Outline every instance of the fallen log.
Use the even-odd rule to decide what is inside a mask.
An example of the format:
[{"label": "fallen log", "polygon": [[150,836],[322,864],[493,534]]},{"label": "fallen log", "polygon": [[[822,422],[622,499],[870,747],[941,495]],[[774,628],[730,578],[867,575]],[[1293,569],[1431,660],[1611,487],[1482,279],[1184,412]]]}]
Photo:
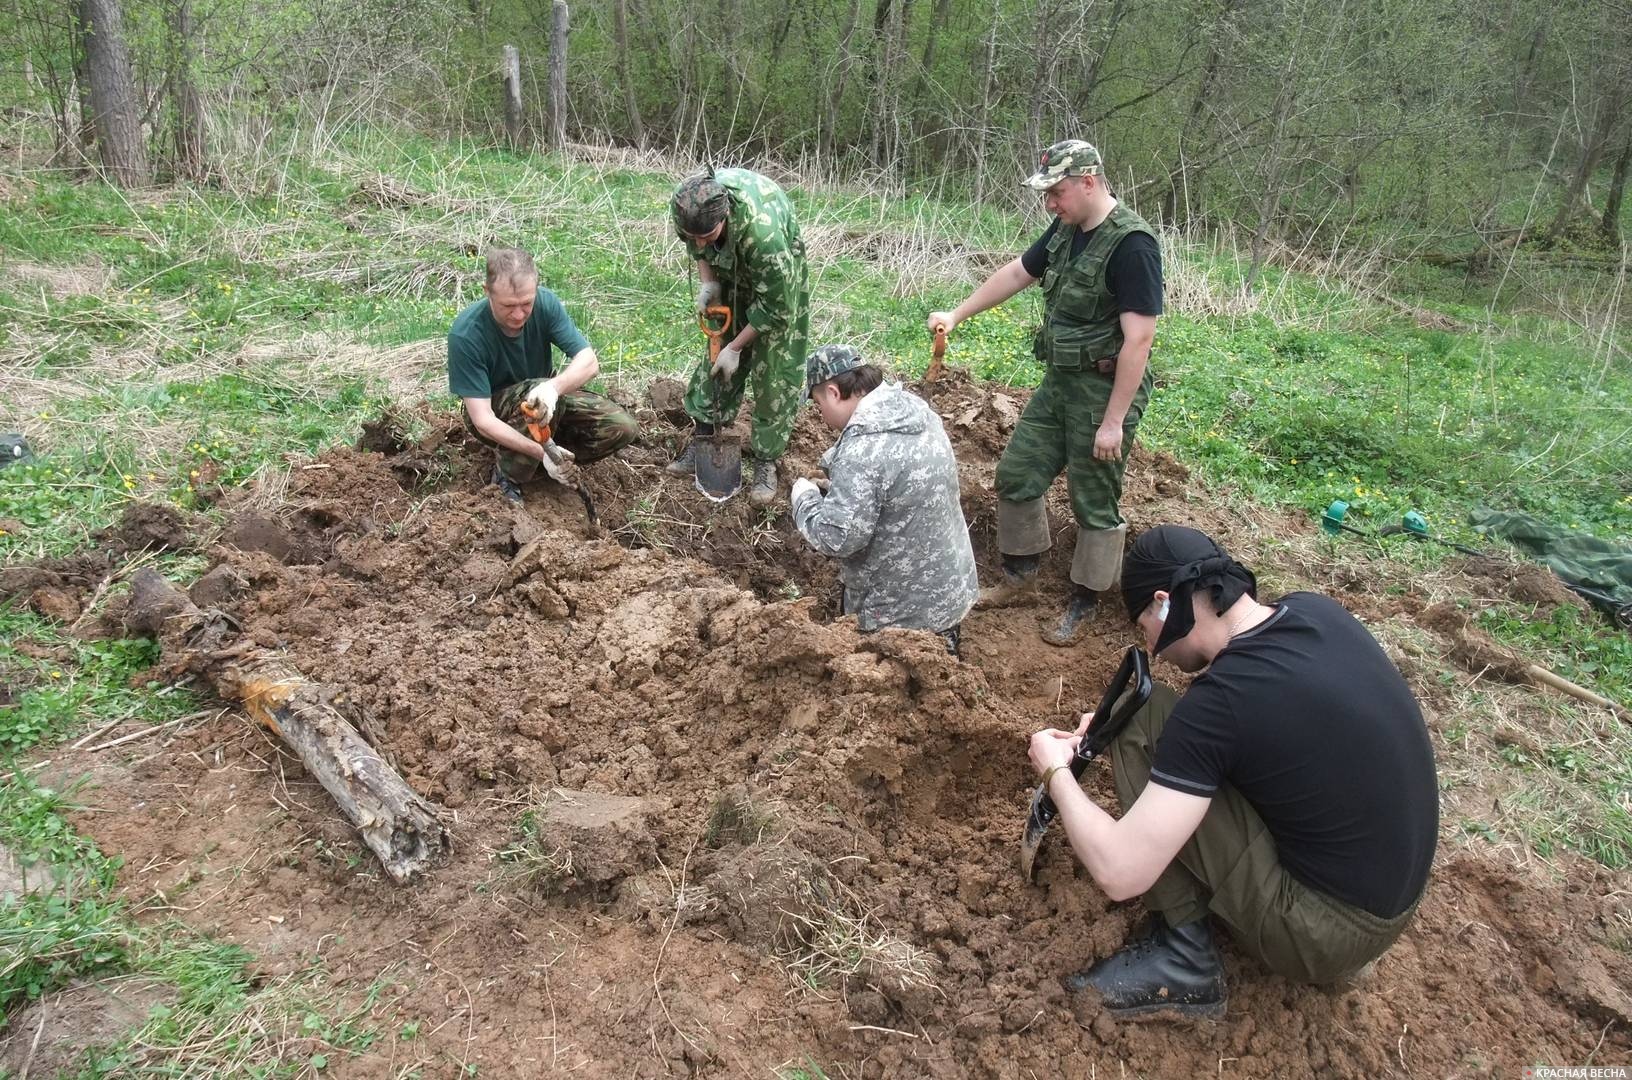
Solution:
[{"label": "fallen log", "polygon": [[125,620],[129,630],[159,637],[168,669],[201,675],[221,698],[241,704],[251,717],[279,737],[323,786],[395,882],[406,883],[446,855],[450,837],[429,803],[414,792],[333,704],[340,696],[333,688],[309,681],[284,659],[237,638],[237,626],[223,613],[201,610],[157,572],[144,567],[131,578],[132,596]]}]

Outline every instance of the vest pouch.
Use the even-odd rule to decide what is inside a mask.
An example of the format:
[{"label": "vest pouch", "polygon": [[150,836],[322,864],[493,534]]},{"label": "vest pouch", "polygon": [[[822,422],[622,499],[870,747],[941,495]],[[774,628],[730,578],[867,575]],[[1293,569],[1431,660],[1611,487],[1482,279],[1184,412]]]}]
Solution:
[{"label": "vest pouch", "polygon": [[1081,341],[1082,333],[1080,328],[1048,322],[1039,336],[1041,348],[1037,356],[1041,362],[1050,367],[1065,371],[1075,371],[1095,368],[1099,355],[1094,343]]}]

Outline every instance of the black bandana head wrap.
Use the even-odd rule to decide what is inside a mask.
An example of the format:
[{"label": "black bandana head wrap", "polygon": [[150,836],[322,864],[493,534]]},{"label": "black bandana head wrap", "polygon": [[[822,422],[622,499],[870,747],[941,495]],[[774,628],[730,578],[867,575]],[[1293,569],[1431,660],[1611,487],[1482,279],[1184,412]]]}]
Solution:
[{"label": "black bandana head wrap", "polygon": [[1192,528],[1166,524],[1141,533],[1123,560],[1121,588],[1130,620],[1136,620],[1160,589],[1170,594],[1169,613],[1152,653],[1157,654],[1189,634],[1195,624],[1191,597],[1202,592],[1210,594],[1215,612],[1221,615],[1243,595],[1256,596],[1256,577],[1233,559],[1208,536]]}]

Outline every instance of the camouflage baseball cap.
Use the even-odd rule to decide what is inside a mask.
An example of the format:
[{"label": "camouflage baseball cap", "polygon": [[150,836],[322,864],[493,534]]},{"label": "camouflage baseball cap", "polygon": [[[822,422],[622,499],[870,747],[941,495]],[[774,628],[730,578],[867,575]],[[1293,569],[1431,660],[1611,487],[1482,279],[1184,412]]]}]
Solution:
[{"label": "camouflage baseball cap", "polygon": [[678,185],[671,200],[671,212],[675,226],[683,233],[696,236],[708,233],[726,217],[729,211],[729,195],[724,187],[715,179],[711,171],[687,178]]},{"label": "camouflage baseball cap", "polygon": [[806,399],[817,385],[863,366],[866,362],[857,350],[847,345],[826,345],[818,348],[807,357],[805,395]]},{"label": "camouflage baseball cap", "polygon": [[1068,176],[1098,175],[1102,170],[1102,158],[1096,147],[1085,140],[1069,139],[1054,143],[1041,153],[1038,171],[1023,181],[1024,185],[1037,190],[1046,190]]}]

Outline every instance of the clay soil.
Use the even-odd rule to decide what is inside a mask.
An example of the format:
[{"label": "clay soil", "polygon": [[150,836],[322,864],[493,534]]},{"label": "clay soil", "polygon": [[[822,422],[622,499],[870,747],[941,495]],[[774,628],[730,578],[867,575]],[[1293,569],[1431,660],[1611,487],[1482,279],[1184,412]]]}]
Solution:
[{"label": "clay soil", "polygon": [[[1023,750],[1028,733],[1091,706],[1132,634],[1118,611],[1102,609],[1087,639],[1063,651],[1041,644],[1036,629],[1061,600],[1071,532],[1061,490],[1051,495],[1057,542],[1035,605],[971,615],[960,663],[924,633],[861,634],[836,612],[834,572],[804,549],[783,513],[767,521],[738,498],[718,508],[660,468],[680,438],[661,387],[642,414],[646,443],[586,470],[604,529],[591,537],[576,497],[538,484],[518,511],[482,483],[489,465],[444,415],[417,441],[383,423],[361,449],[333,452],[293,472],[286,504],[274,511],[233,510],[193,599],[233,614],[248,634],[327,686],[419,793],[443,806],[456,843],[450,860],[413,886],[391,885],[296,759],[234,712],[109,768],[103,753],[78,826],[124,860],[120,887],[154,921],[176,918],[249,948],[267,978],[315,970],[385,1036],[357,1055],[331,1055],[328,1070],[344,1076],[777,1075],[779,1068],[848,1077],[1519,1076],[1522,1065],[1632,1062],[1632,957],[1610,943],[1632,879],[1567,857],[1562,877],[1515,869],[1461,843],[1450,821],[1421,913],[1364,984],[1335,991],[1290,985],[1225,944],[1232,998],[1221,1022],[1117,1024],[1062,991],[1058,977],[1116,949],[1143,914],[1137,903],[1110,904],[1076,865],[1060,834],[1047,839],[1034,885],[1017,873],[1018,834],[1034,782]],[[991,473],[1024,394],[992,394],[955,373],[926,390],[958,444],[965,505],[985,577],[994,567]],[[1125,503],[1136,529],[1167,520],[1194,523],[1251,552],[1242,524],[1213,507],[1177,462],[1136,450]],[[787,464],[807,474],[830,437],[805,414]],[[1257,525],[1290,534],[1310,527],[1290,516]],[[1115,805],[1107,773],[1089,781],[1103,805]],[[73,590],[61,573],[37,587]]]}]

